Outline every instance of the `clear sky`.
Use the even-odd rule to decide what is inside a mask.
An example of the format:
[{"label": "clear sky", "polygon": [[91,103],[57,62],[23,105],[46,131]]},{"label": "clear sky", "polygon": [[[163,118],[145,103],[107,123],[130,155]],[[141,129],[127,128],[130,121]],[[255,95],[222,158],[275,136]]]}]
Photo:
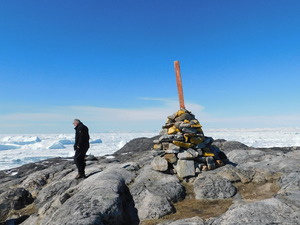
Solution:
[{"label": "clear sky", "polygon": [[300,127],[299,87],[300,83],[300,0],[294,0],[144,0],[50,0],[2,0],[0,7],[0,133],[27,133],[72,132],[72,119],[81,118],[93,132],[110,131],[159,130],[165,121],[166,117],[178,110],[176,83],[173,64],[174,60],[180,60],[184,92],[187,108],[193,112],[205,128],[249,128],[272,127]]}]

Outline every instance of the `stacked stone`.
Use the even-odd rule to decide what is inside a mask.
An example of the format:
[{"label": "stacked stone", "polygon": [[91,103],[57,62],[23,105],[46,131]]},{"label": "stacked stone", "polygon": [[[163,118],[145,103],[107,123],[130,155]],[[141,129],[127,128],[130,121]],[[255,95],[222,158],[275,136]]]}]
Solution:
[{"label": "stacked stone", "polygon": [[[205,137],[200,123],[191,112],[185,109],[180,109],[178,112],[168,117],[166,124],[163,127],[160,138],[154,141],[154,145],[153,149],[158,151],[156,156],[151,163],[153,169],[158,171],[174,173],[177,173],[178,177],[182,178],[194,176],[204,170],[211,170],[216,167],[216,163],[222,165],[221,161],[213,159],[217,154],[211,145],[213,138]],[[217,148],[216,151],[220,151]]]}]

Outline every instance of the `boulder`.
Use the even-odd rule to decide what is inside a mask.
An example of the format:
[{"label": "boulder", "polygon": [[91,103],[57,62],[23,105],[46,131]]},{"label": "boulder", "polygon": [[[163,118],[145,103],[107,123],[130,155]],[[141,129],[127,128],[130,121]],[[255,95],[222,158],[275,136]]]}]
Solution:
[{"label": "boulder", "polygon": [[177,171],[177,175],[181,178],[189,177],[191,176],[195,176],[195,162],[192,160],[183,160],[179,159],[175,167],[176,171]]},{"label": "boulder", "polygon": [[59,225],[63,224],[67,225],[80,224],[90,225],[99,224],[115,225],[132,224],[139,224],[139,221],[132,197],[126,184],[126,179],[129,177],[125,177],[129,172],[124,169],[115,170],[117,168],[111,168],[103,172],[95,174],[92,179],[88,178],[83,181],[72,190],[73,191],[68,190],[69,198],[66,198],[61,204],[57,203],[50,214],[46,214],[45,216],[40,218],[40,224],[49,225]]},{"label": "boulder", "polygon": [[292,204],[295,205],[300,208],[300,172],[298,171],[297,171],[281,177],[278,182],[281,187],[281,190],[278,192],[276,197],[280,199],[282,201],[288,204]]},{"label": "boulder", "polygon": [[162,172],[167,170],[168,168],[168,162],[165,158],[158,156],[156,156],[152,161],[151,163],[152,169],[158,171],[162,171]]},{"label": "boulder", "polygon": [[225,166],[220,168],[216,171],[216,175],[217,174],[223,178],[224,178],[230,181],[231,182],[238,182],[247,183],[251,182],[255,174],[255,171],[253,170],[246,170],[240,169],[229,164]]},{"label": "boulder", "polygon": [[18,210],[23,208],[27,205],[31,204],[34,200],[30,192],[27,190],[23,188],[16,188],[8,190],[0,195],[0,223],[5,222],[11,210]]},{"label": "boulder", "polygon": [[226,225],[249,224],[253,225],[260,224],[299,224],[300,210],[283,203],[275,198],[267,199],[251,203],[240,205],[239,204],[235,206],[230,208],[227,212],[217,219],[211,224],[215,225],[226,224]]},{"label": "boulder", "polygon": [[158,219],[164,216],[175,212],[175,210],[174,206],[170,203],[166,197],[154,194],[154,193],[147,190],[146,190],[144,194],[143,202],[140,205],[138,209],[138,214],[140,219]]},{"label": "boulder", "polygon": [[196,199],[204,200],[205,199],[223,199],[232,197],[236,194],[237,190],[236,189],[229,180],[223,178],[217,175],[209,173],[204,173],[206,174],[202,174],[195,180],[194,185],[194,190],[196,197]]},{"label": "boulder", "polygon": [[[185,195],[185,190],[176,176],[159,172],[152,170],[150,166],[146,166],[140,170],[140,174],[135,178],[135,181],[130,188],[130,191],[133,196],[136,206],[139,215],[141,219],[154,218],[152,217],[159,218],[164,215],[172,213],[174,210],[171,202],[176,202],[184,199]],[[162,213],[158,213],[159,209],[163,209]],[[161,204],[167,205],[163,207]],[[152,201],[157,201],[157,203]],[[167,204],[166,199],[168,202]],[[144,200],[147,199],[147,201]]]}]

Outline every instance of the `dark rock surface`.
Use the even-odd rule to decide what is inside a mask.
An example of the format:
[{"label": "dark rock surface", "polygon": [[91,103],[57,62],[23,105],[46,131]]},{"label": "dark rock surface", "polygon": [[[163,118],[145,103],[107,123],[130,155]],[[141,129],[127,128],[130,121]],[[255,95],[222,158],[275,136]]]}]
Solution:
[{"label": "dark rock surface", "polygon": [[123,162],[130,161],[132,158],[139,157],[144,154],[148,154],[149,152],[153,147],[153,141],[159,137],[160,136],[156,136],[152,138],[144,138],[146,137],[137,138],[129,142],[119,150],[114,153],[113,155],[121,162]]},{"label": "dark rock surface", "polygon": [[[128,143],[119,151],[114,154],[115,160],[108,160],[104,157],[92,157],[88,159],[86,172],[89,178],[77,180],[74,179],[77,173],[72,159],[56,158],[30,164],[17,168],[0,172],[0,224],[48,225],[87,224],[123,224],[147,224],[145,220],[152,219],[167,218],[156,223],[161,225],[168,224],[176,225],[193,224],[212,224],[299,224],[300,218],[300,152],[298,147],[278,148],[263,148],[257,149],[249,147],[237,142],[227,142],[223,140],[217,140],[213,143],[218,145],[227,155],[231,163],[211,171],[203,171],[195,178],[188,180],[179,180],[177,176],[152,170],[150,163],[159,152],[150,150],[156,137],[151,139],[144,138],[136,139]],[[183,202],[188,198],[196,198],[192,201],[207,201],[206,206],[212,201],[225,198],[232,199],[231,207],[216,216],[202,215],[200,209],[195,209],[193,216],[183,214],[180,218],[172,219],[172,215],[179,214],[177,204]],[[184,181],[189,183],[191,190],[187,190]],[[260,194],[264,188],[266,195]]]},{"label": "dark rock surface", "polygon": [[223,139],[218,139],[213,142],[213,145],[215,145],[221,149],[223,151],[227,153],[233,150],[246,150],[251,149],[248,146],[242,143],[235,141],[227,141]]}]

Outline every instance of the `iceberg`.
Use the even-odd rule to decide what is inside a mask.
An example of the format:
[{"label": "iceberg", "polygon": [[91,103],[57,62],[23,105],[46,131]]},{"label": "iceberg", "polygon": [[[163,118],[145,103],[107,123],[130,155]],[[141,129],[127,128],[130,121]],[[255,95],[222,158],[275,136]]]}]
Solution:
[{"label": "iceberg", "polygon": [[59,144],[60,143],[63,145],[70,145],[75,143],[75,141],[74,140],[62,139],[64,140],[59,140]]},{"label": "iceberg", "polygon": [[9,136],[2,138],[1,142],[7,143],[19,145],[24,145],[33,144],[39,142],[41,142],[41,139],[39,137],[35,136]]},{"label": "iceberg", "polygon": [[6,150],[17,149],[18,147],[17,146],[9,145],[0,145],[0,152],[2,150]]},{"label": "iceberg", "polygon": [[48,149],[65,149],[66,148],[63,144],[59,142],[57,142],[53,143],[50,147],[49,145]]},{"label": "iceberg", "polygon": [[102,143],[102,140],[100,139],[96,139],[92,141],[90,141],[90,144],[97,144]]}]

